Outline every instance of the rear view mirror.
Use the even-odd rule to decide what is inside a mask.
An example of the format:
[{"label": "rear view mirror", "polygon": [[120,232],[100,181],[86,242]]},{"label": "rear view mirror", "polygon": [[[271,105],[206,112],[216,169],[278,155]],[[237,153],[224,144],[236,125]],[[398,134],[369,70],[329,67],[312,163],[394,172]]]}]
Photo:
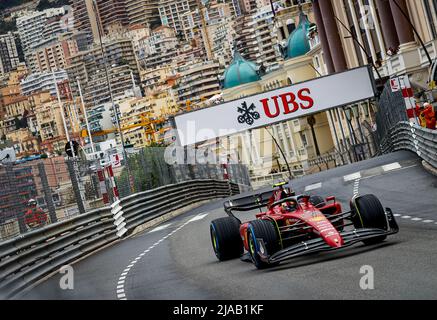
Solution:
[{"label": "rear view mirror", "polygon": [[327,197],[326,200],[328,202],[332,201],[335,202],[336,202],[336,197],[332,196],[331,197]]}]

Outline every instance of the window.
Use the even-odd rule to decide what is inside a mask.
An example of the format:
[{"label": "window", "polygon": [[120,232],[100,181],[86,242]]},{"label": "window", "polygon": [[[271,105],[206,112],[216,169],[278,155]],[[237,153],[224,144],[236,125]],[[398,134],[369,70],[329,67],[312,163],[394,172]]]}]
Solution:
[{"label": "window", "polygon": [[320,64],[318,56],[315,56],[314,60],[315,66],[316,68],[320,68]]},{"label": "window", "polygon": [[[437,27],[436,23],[437,23],[434,18],[433,11],[434,9],[434,12],[437,11],[437,0],[423,0],[428,22],[430,27],[431,35],[433,39],[437,38]],[[433,3],[430,2],[433,1]],[[434,8],[431,7],[434,6]]]},{"label": "window", "polygon": [[301,133],[301,136],[302,144],[305,148],[306,147],[308,146],[308,142],[307,137],[305,133]]}]

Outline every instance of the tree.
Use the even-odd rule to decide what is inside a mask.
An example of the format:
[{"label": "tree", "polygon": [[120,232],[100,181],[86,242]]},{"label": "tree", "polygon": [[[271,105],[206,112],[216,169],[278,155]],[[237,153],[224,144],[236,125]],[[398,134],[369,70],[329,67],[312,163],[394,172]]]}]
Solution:
[{"label": "tree", "polygon": [[42,11],[46,9],[57,7],[61,7],[65,5],[69,5],[69,0],[57,0],[53,1],[45,0],[40,0],[40,1],[36,9],[39,11]]},{"label": "tree", "polygon": [[7,21],[0,19],[0,34],[4,34],[9,32],[13,32],[17,30],[15,19],[11,21]]},{"label": "tree", "polygon": [[16,6],[18,6],[26,2],[29,2],[29,0],[9,0],[5,1],[0,1],[0,10],[3,10],[15,7]]}]

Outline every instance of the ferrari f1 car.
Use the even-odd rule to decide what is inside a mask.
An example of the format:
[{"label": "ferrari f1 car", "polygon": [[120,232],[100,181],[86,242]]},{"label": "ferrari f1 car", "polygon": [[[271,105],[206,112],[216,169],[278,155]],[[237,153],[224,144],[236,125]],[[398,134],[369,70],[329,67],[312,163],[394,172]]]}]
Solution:
[{"label": "ferrari f1 car", "polygon": [[[350,211],[343,212],[341,204],[337,202],[335,197],[329,197],[325,199],[319,196],[299,195],[297,196],[281,184],[276,190],[228,201],[223,204],[228,217],[218,219],[211,222],[210,231],[213,249],[218,259],[222,261],[242,257],[245,252],[259,270],[296,257],[315,252],[334,250],[347,247],[360,242],[369,245],[380,243],[386,239],[388,235],[396,234],[399,229],[391,209],[384,209],[377,197],[373,195],[355,196],[350,202]],[[233,213],[250,211],[260,209],[254,221],[242,223]],[[261,211],[265,207],[268,211]]]}]

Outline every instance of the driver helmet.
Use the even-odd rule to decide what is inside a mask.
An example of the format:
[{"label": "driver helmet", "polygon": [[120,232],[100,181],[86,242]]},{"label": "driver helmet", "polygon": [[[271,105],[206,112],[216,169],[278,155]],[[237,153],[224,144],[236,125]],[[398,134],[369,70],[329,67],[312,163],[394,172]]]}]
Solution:
[{"label": "driver helmet", "polygon": [[34,199],[30,199],[28,202],[28,206],[33,206],[37,205],[37,201]]}]

